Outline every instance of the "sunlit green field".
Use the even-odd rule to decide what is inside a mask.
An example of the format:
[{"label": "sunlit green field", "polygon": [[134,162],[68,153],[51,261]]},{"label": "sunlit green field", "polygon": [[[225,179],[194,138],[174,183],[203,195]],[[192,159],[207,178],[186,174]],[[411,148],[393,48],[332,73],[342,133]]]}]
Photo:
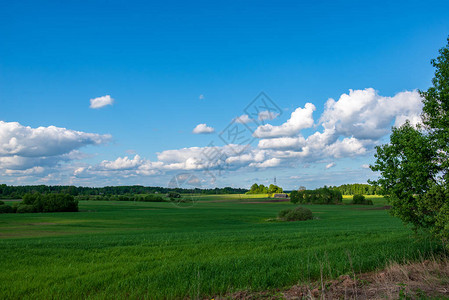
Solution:
[{"label": "sunlit green field", "polygon": [[251,203],[234,197],[218,196],[196,202],[192,207],[180,208],[170,203],[116,202],[98,201],[80,202],[80,213],[12,214],[0,214],[0,298],[12,299],[135,298],[157,298],[210,297],[242,290],[271,290],[325,277],[334,277],[347,273],[367,271],[384,267],[387,262],[419,259],[439,250],[439,246],[425,239],[416,239],[411,231],[381,208],[385,199],[373,199],[375,206],[325,205],[309,205],[316,219],[303,222],[277,222],[273,220],[279,210],[293,205],[289,203]]}]

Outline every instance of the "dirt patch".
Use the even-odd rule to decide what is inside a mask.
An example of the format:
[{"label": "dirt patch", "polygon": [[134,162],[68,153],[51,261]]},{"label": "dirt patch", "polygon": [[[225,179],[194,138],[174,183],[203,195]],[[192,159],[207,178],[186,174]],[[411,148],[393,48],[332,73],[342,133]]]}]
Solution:
[{"label": "dirt patch", "polygon": [[40,222],[38,223],[29,223],[24,225],[57,225],[57,223],[47,222]]},{"label": "dirt patch", "polygon": [[240,291],[224,297],[215,297],[215,299],[329,299],[425,299],[430,298],[445,299],[449,299],[449,258],[442,259],[434,259],[421,262],[402,265],[395,263],[390,264],[386,269],[378,272],[374,272],[341,276],[337,279],[323,282],[319,281],[310,284],[296,285],[287,290],[266,291],[257,293],[245,291]]}]

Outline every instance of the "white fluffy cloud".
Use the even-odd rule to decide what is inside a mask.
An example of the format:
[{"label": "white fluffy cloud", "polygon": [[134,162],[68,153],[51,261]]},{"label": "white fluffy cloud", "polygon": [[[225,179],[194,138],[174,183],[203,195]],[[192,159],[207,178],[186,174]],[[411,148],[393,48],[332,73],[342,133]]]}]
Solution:
[{"label": "white fluffy cloud", "polygon": [[24,126],[16,122],[6,122],[0,121],[0,156],[8,156],[35,157],[52,156],[64,154],[87,145],[97,145],[109,141],[111,137],[108,135],[102,135],[71,130],[54,126],[33,128],[28,126]]},{"label": "white fluffy cloud", "polygon": [[267,159],[267,160],[260,163],[256,162],[255,163],[251,163],[250,166],[259,168],[263,168],[276,167],[280,165],[281,161],[279,158],[269,158],[271,159]]},{"label": "white fluffy cloud", "polygon": [[263,111],[259,112],[258,117],[258,118],[260,121],[273,120],[280,115],[279,114],[279,113],[266,110],[267,111]]},{"label": "white fluffy cloud", "polygon": [[260,138],[273,138],[278,137],[293,136],[300,133],[299,132],[303,129],[313,126],[314,122],[312,115],[316,108],[313,104],[307,103],[304,108],[297,108],[291,115],[290,119],[286,121],[286,122],[279,126],[274,126],[270,124],[267,124],[259,126],[254,133],[254,136]]},{"label": "white fluffy cloud", "polygon": [[312,127],[313,123],[312,113],[316,109],[312,104],[308,104],[303,108],[299,108],[292,113],[291,118],[280,126],[264,125],[257,128],[255,136],[264,138],[259,140],[258,148],[268,150],[277,150],[272,152],[282,158],[311,162],[327,158],[340,158],[364,155],[377,144],[379,139],[387,135],[390,131],[392,125],[398,126],[403,124],[408,119],[414,124],[419,122],[422,105],[420,96],[417,91],[407,92],[401,92],[392,97],[379,96],[373,88],[363,90],[350,90],[349,94],[344,94],[336,101],[330,98],[325,105],[325,109],[317,125],[321,127],[323,131],[317,131],[311,134],[306,138],[301,133],[302,129]]},{"label": "white fluffy cloud", "polygon": [[296,137],[283,137],[268,139],[261,139],[258,144],[258,147],[262,149],[299,149],[305,146],[306,145],[306,141],[304,137],[300,136]]},{"label": "white fluffy cloud", "polygon": [[94,109],[98,109],[104,107],[108,105],[112,105],[114,103],[114,99],[109,95],[105,95],[105,96],[98,97],[96,98],[90,99],[90,108]]},{"label": "white fluffy cloud", "polygon": [[112,136],[81,132],[53,126],[45,127],[32,128],[28,126],[24,126],[16,122],[8,122],[0,121],[0,169],[24,170],[41,166],[53,166],[60,162],[83,158],[83,155],[76,149],[89,145],[97,145],[107,143]]},{"label": "white fluffy cloud", "polygon": [[247,114],[244,114],[234,119],[235,122],[242,124],[247,124],[253,122],[254,120],[250,118]]},{"label": "white fluffy cloud", "polygon": [[372,87],[364,90],[350,90],[349,94],[343,94],[337,101],[330,99],[327,101],[325,111],[322,115],[320,121],[324,128],[335,130],[336,134],[349,137],[352,136],[358,139],[366,139],[375,140],[384,136],[389,133],[392,123],[396,126],[402,125],[407,118],[414,123],[419,122],[419,116],[422,110],[422,99],[417,91],[409,91],[401,92],[392,97],[388,97],[380,96]]},{"label": "white fluffy cloud", "polygon": [[135,155],[134,159],[129,159],[128,156],[123,157],[123,158],[119,157],[114,161],[109,161],[105,160],[100,163],[100,166],[104,168],[104,169],[115,170],[124,170],[136,168],[138,166],[142,164],[142,160],[139,155]]},{"label": "white fluffy cloud", "polygon": [[362,142],[353,137],[349,138],[346,138],[342,140],[338,140],[334,143],[328,146],[326,150],[330,156],[337,158],[348,157],[365,154],[367,150],[363,145]]},{"label": "white fluffy cloud", "polygon": [[209,134],[214,132],[215,131],[213,127],[209,127],[204,122],[203,124],[199,124],[194,128],[192,132],[196,134]]}]

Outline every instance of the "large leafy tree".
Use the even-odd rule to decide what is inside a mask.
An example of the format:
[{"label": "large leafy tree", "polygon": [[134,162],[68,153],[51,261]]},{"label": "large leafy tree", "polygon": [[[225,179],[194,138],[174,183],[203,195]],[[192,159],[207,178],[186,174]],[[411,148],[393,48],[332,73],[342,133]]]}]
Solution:
[{"label": "large leafy tree", "polygon": [[430,62],[435,69],[435,75],[432,81],[433,86],[426,91],[420,91],[423,101],[422,123],[414,126],[408,122],[398,128],[394,128],[390,137],[390,143],[376,148],[375,163],[370,168],[381,173],[378,180],[373,182],[382,187],[385,193],[389,198],[392,208],[391,213],[404,221],[413,225],[415,229],[426,229],[444,240],[449,240],[449,37],[448,44],[439,51],[439,56]]}]

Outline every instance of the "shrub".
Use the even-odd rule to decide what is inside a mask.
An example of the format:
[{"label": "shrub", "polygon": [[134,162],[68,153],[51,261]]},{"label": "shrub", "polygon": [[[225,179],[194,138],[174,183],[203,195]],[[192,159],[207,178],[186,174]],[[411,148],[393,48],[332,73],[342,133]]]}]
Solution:
[{"label": "shrub", "polygon": [[35,212],[35,209],[33,205],[23,204],[19,204],[18,208],[17,206],[17,211],[15,212],[20,213],[31,213]]},{"label": "shrub", "polygon": [[14,211],[12,207],[8,205],[3,204],[1,205],[0,206],[0,214],[3,213],[13,213]]},{"label": "shrub", "polygon": [[78,201],[74,199],[74,196],[67,194],[43,194],[35,193],[33,194],[25,194],[22,201],[17,208],[17,212],[21,212],[25,208],[18,209],[24,205],[32,206],[34,212],[73,212],[78,211]]},{"label": "shrub", "polygon": [[322,187],[324,188],[320,188],[313,190],[308,190],[294,191],[290,194],[290,198],[292,203],[308,204],[337,204],[342,203],[342,195],[340,191],[330,189],[326,187]]},{"label": "shrub", "polygon": [[278,218],[281,219],[285,219],[285,217],[290,211],[291,213],[292,208],[288,208],[288,209],[281,210],[278,214]]},{"label": "shrub", "polygon": [[172,199],[181,198],[181,195],[179,193],[175,192],[170,192],[167,194],[167,198],[168,197],[173,201]]},{"label": "shrub", "polygon": [[366,200],[364,196],[359,194],[355,194],[357,195],[353,195],[353,199],[352,204],[363,204],[365,201]]},{"label": "shrub", "polygon": [[286,221],[301,221],[313,219],[313,217],[312,213],[309,209],[302,207],[298,206],[298,207],[283,210],[279,212],[278,217],[280,219]]},{"label": "shrub", "polygon": [[17,211],[17,207],[18,209],[19,204],[20,203],[16,202],[14,203],[13,203],[11,207],[12,209],[12,213],[16,213]]},{"label": "shrub", "polygon": [[0,205],[4,205],[5,204],[3,200],[2,202],[0,199]]},{"label": "shrub", "polygon": [[144,199],[143,197],[141,201],[148,202],[165,202],[163,198],[161,196],[155,195],[150,194],[150,195],[145,196],[145,197]]},{"label": "shrub", "polygon": [[372,200],[366,199],[363,195],[357,194],[358,195],[354,195],[351,204],[369,205],[373,205],[373,204]]}]

